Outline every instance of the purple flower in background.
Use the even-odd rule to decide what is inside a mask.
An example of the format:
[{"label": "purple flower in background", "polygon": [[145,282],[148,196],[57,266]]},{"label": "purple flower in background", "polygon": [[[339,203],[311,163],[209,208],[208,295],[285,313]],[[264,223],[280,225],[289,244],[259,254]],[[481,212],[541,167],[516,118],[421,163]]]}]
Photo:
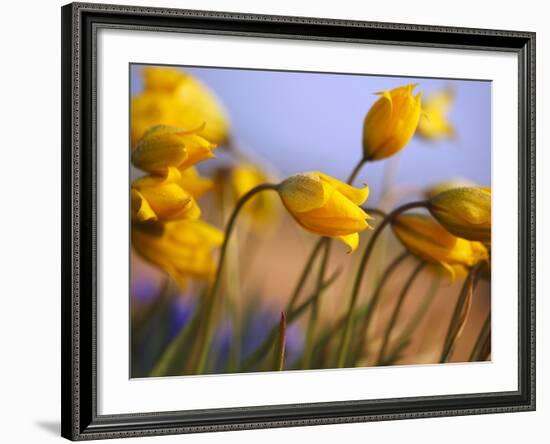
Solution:
[{"label": "purple flower in background", "polygon": [[139,303],[150,303],[158,296],[159,292],[159,284],[154,280],[150,279],[150,277],[137,274],[132,278],[130,286],[131,290],[132,300]]},{"label": "purple flower in background", "polygon": [[168,334],[169,340],[173,339],[188,322],[191,318],[196,308],[196,302],[193,298],[187,297],[176,297],[171,305],[169,324],[169,332]]},{"label": "purple flower in background", "polygon": [[216,372],[223,371],[227,365],[230,355],[234,332],[233,326],[231,320],[224,320],[219,325],[214,337],[213,345],[215,352],[215,360],[214,365]]}]

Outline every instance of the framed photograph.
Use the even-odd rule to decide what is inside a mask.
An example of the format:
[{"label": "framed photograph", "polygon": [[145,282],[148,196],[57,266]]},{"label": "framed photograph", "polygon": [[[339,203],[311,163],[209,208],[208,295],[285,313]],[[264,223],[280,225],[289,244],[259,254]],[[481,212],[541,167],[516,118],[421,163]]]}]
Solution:
[{"label": "framed photograph", "polygon": [[62,7],[62,436],[76,440],[523,411],[535,409],[535,33],[107,5],[74,3]]}]

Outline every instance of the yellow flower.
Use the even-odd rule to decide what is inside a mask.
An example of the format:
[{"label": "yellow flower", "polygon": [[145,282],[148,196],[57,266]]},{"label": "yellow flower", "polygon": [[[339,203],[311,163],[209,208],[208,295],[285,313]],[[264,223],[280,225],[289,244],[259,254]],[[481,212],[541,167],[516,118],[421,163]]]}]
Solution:
[{"label": "yellow flower", "polygon": [[187,75],[182,70],[175,68],[159,67],[147,66],[143,68],[143,76],[144,90],[149,91],[157,91],[155,92],[163,91],[169,93],[173,93],[181,82],[185,81]]},{"label": "yellow flower", "polygon": [[424,193],[425,197],[428,199],[430,199],[438,194],[442,193],[442,192],[457,188],[470,187],[474,187],[478,185],[474,182],[463,178],[458,178],[436,183],[429,187]]},{"label": "yellow flower", "polygon": [[424,102],[422,106],[424,112],[418,124],[418,134],[424,138],[432,140],[441,139],[454,136],[455,132],[454,128],[447,118],[447,115],[454,100],[455,95],[453,89],[446,89],[429,96]]},{"label": "yellow flower", "polygon": [[132,152],[132,163],[138,168],[150,173],[165,174],[169,167],[175,167],[181,170],[188,168],[206,159],[215,157],[212,151],[217,147],[201,136],[197,134],[197,130],[185,130],[174,127],[162,125],[158,125],[149,129],[139,141]]},{"label": "yellow flower", "polygon": [[208,178],[201,177],[195,167],[190,167],[183,170],[179,171],[180,177],[177,181],[178,184],[188,192],[196,199],[200,198],[204,194],[209,191],[214,187],[214,183],[212,179]]},{"label": "yellow flower", "polygon": [[279,194],[284,205],[299,225],[307,230],[320,235],[337,238],[349,246],[352,252],[357,248],[359,240],[358,233],[370,227],[366,219],[370,218],[366,212],[359,207],[368,197],[369,191],[368,187],[359,189],[319,172],[311,172],[294,175],[284,180],[278,187]]},{"label": "yellow flower", "polygon": [[387,158],[404,148],[416,131],[421,113],[421,94],[413,95],[414,83],[391,90],[378,93],[381,97],[374,103],[365,117],[363,129],[363,149],[365,158],[369,160],[377,160]]},{"label": "yellow flower", "polygon": [[429,200],[428,207],[431,213],[438,221],[442,225],[450,232],[465,239],[474,240],[487,243],[491,242],[491,187],[466,187],[464,188],[457,188],[445,191],[433,197]]},{"label": "yellow flower", "polygon": [[181,70],[171,68],[145,67],[143,71],[144,79],[144,89],[143,93],[132,98],[131,109],[131,126],[132,144],[136,143],[151,126],[162,124],[178,127],[200,127],[199,134],[212,142],[220,144],[226,142],[229,136],[229,123],[224,109],[213,93],[197,79]]},{"label": "yellow flower", "polygon": [[471,267],[482,261],[487,261],[489,256],[486,248],[482,243],[470,241],[454,236],[446,230],[435,220],[428,215],[416,214],[402,214],[395,217],[392,223],[392,229],[399,240],[410,252],[427,262],[442,266],[450,273],[453,278],[465,267]]},{"label": "yellow flower", "polygon": [[[231,182],[236,200],[240,199],[241,197],[253,188],[259,185],[270,181],[268,175],[258,167],[252,164],[240,164],[231,170]],[[275,216],[277,209],[273,194],[269,193],[260,193],[251,199],[251,200],[243,209],[259,227],[263,226],[267,222],[271,222]]]},{"label": "yellow flower", "polygon": [[132,183],[131,194],[132,219],[139,221],[166,221],[182,219],[199,219],[201,211],[192,195],[182,188],[179,183],[181,176],[178,170],[174,168],[170,168],[166,176],[145,176],[138,179]]},{"label": "yellow flower", "polygon": [[216,228],[202,221],[183,220],[164,224],[160,223],[133,223],[131,232],[132,244],[136,252],[149,262],[171,275],[181,287],[185,286],[186,277],[193,277],[201,279],[210,279],[214,272],[216,267],[213,254],[214,250],[223,243],[223,233]]}]

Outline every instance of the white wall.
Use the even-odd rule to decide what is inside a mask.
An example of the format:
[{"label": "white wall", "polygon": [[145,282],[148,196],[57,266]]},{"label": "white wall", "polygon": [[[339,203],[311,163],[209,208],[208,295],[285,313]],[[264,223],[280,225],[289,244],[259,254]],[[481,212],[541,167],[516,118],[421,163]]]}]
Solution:
[{"label": "white wall", "polygon": [[[60,9],[62,1],[11,1],[2,4],[0,90],[0,156],[1,162],[0,185],[0,293],[3,304],[0,313],[0,434],[3,442],[41,443],[59,440],[60,304],[60,201],[60,140],[59,136],[60,116]],[[453,2],[418,0],[406,0],[378,2],[350,0],[328,1],[265,0],[261,1],[244,0],[132,1],[117,0],[118,3],[289,15],[300,15],[384,21],[537,31],[538,119],[538,307],[538,411],[531,413],[481,416],[224,433],[129,440],[124,442],[194,442],[277,443],[309,441],[326,442],[420,442],[424,443],[511,442],[546,442],[550,415],[550,393],[544,377],[549,350],[547,344],[549,329],[544,324],[550,305],[544,301],[544,267],[542,250],[548,247],[548,236],[543,236],[542,227],[549,219],[549,206],[541,200],[550,182],[542,177],[543,166],[548,158],[543,152],[550,97],[542,76],[549,57],[550,35],[546,30],[550,16],[543,10],[545,2],[532,0],[488,2],[461,0]]]}]

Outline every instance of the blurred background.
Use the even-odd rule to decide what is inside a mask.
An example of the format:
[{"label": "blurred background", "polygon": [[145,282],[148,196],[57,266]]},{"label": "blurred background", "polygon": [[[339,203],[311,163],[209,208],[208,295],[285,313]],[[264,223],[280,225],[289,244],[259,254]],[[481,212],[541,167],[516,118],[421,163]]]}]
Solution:
[{"label": "blurred background", "polygon": [[[394,88],[409,83],[416,83],[424,98],[450,87],[455,91],[455,99],[448,116],[456,130],[456,137],[432,142],[415,137],[400,154],[400,165],[395,178],[397,184],[412,184],[422,187],[457,176],[472,180],[480,185],[491,186],[491,81],[481,81],[339,74],[328,74],[185,67],[185,71],[199,78],[218,96],[228,112],[234,136],[241,145],[268,162],[284,177],[305,171],[320,170],[344,181],[360,156],[363,119],[368,110],[378,97],[373,93]],[[375,162],[363,170],[357,183],[365,182],[371,187],[372,197],[375,201],[379,196],[384,167],[384,162]],[[143,89],[142,65],[131,65],[131,94],[138,94]]]},{"label": "blurred background", "polygon": [[[366,113],[378,97],[374,93],[415,82],[424,99],[447,90],[453,96],[446,116],[454,129],[452,136],[429,139],[416,135],[400,153],[388,160],[369,163],[362,170],[355,183],[369,185],[371,194],[365,206],[388,210],[401,203],[420,198],[430,186],[442,181],[459,179],[485,186],[491,186],[491,82],[484,81],[268,71],[189,67],[181,69],[200,80],[219,98],[228,115],[235,144],[274,176],[281,178],[307,171],[320,171],[344,181],[360,158],[363,121]],[[239,278],[239,295],[227,295],[231,306],[216,330],[215,358],[210,370],[217,373],[229,371],[226,363],[238,332],[240,355],[245,356],[256,348],[278,322],[279,315],[287,303],[316,237],[300,228],[282,209],[282,204],[275,202],[281,213],[259,233],[252,230],[235,233],[240,253],[232,257],[232,270]],[[425,269],[409,293],[391,339],[398,339],[429,293],[434,293],[429,308],[396,364],[424,364],[437,362],[443,340],[462,284],[461,280],[454,281],[432,269]],[[200,296],[201,287],[192,283],[184,289],[175,289],[177,295],[149,327],[138,334],[144,339],[132,351],[131,376],[146,377],[167,347],[190,318]],[[320,311],[319,334],[329,330],[346,310],[356,265],[370,233],[364,232],[358,252],[351,255],[337,242],[333,247],[327,275],[339,270],[340,277],[323,295]],[[132,326],[154,306],[165,283],[165,274],[132,253],[131,269]],[[394,307],[397,295],[415,265],[415,259],[408,259],[384,289],[380,305],[373,319],[368,341],[372,350],[380,346],[382,332]],[[482,281],[476,290],[471,315],[451,361],[466,361],[490,307],[490,283]],[[390,232],[376,249],[374,265],[370,267],[359,302],[366,303],[381,272],[403,249]],[[304,316],[289,326],[287,345],[289,370],[302,352],[308,317]],[[215,158],[199,164],[198,169],[204,176],[213,176],[230,163],[229,157],[219,148]],[[216,214],[216,198],[206,195],[201,202],[205,220],[223,230],[223,218]],[[139,95],[143,89],[142,65],[131,65],[131,96]],[[359,365],[373,365],[372,357],[366,357]],[[132,169],[132,179],[144,173]],[[305,294],[313,287],[310,282],[306,287]]]}]

